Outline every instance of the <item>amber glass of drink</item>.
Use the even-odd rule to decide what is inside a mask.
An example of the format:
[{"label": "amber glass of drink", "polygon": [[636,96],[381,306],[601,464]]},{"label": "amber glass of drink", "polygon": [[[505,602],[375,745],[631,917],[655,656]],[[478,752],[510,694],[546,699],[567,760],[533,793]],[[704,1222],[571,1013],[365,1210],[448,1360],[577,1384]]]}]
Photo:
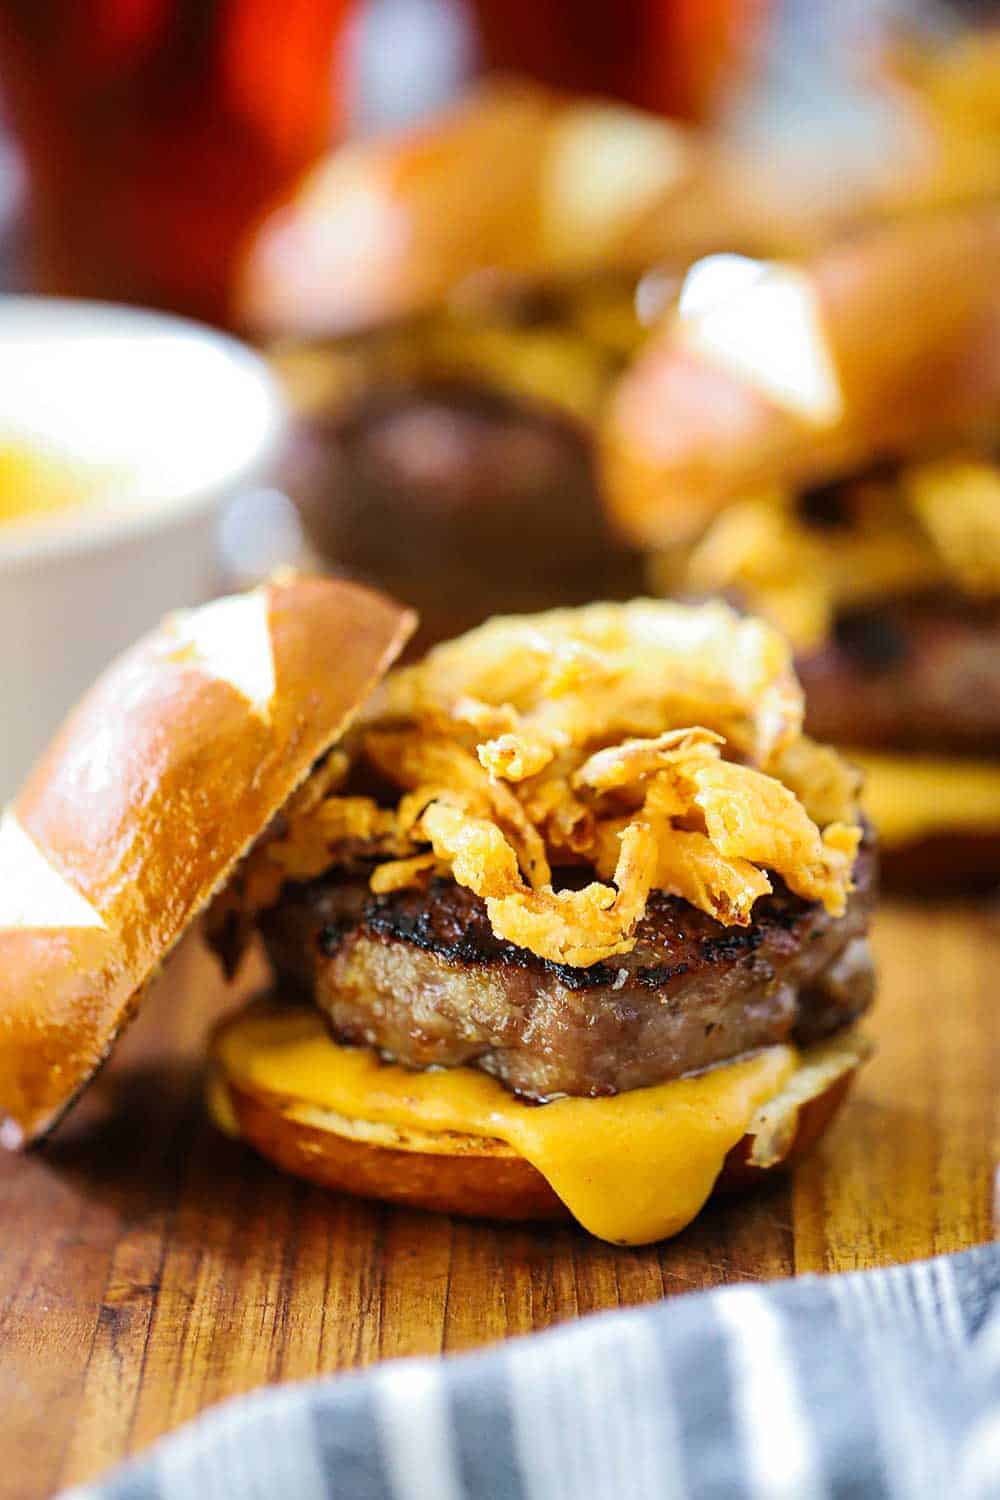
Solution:
[{"label": "amber glass of drink", "polygon": [[749,47],[767,8],[768,0],[473,0],[484,63],[489,68],[512,69],[527,73],[550,85],[617,98],[644,109],[691,120],[705,120],[715,111],[730,85],[748,61]]},{"label": "amber glass of drink", "polygon": [[354,0],[0,0],[0,68],[7,112],[24,154],[28,174],[31,274],[38,290],[151,304],[218,322],[227,322],[232,267],[246,234],[329,143],[338,128],[341,94],[336,63],[344,22]]}]

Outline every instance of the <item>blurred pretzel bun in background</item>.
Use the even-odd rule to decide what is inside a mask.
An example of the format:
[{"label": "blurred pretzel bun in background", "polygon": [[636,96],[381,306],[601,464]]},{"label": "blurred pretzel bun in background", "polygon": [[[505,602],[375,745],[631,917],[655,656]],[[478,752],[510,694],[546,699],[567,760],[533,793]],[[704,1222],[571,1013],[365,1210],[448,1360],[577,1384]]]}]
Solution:
[{"label": "blurred pretzel bun in background", "polygon": [[[422,615],[417,649],[500,611],[632,596],[643,585],[635,541],[608,524],[593,440],[613,383],[672,300],[690,263],[715,251],[800,258],[860,228],[986,197],[999,138],[988,104],[993,51],[971,40],[924,54],[913,42],[886,55],[877,80],[894,122],[859,176],[847,161],[811,160],[793,133],[761,144],[718,129],[697,129],[601,99],[569,95],[518,79],[487,80],[456,105],[420,125],[349,144],[330,153],[248,240],[237,282],[234,320],[270,345],[296,418],[281,481],[300,507],[314,548],[327,566],[410,598]],[[889,342],[904,361],[900,329],[934,347],[940,320],[961,316],[964,276],[948,277],[963,247],[920,250],[912,272],[908,241],[881,271],[864,256],[858,269],[849,249],[825,288],[864,381],[866,321],[872,315],[876,363]],[[723,485],[734,417],[712,415],[739,395],[717,387],[702,368],[703,389],[688,375],[685,423],[720,446]],[[922,266],[940,254],[944,297],[927,296]],[[621,463],[636,463],[635,491],[648,487],[638,443]],[[928,389],[953,387],[953,371],[928,374]],[[976,108],[957,109],[966,78]],[[911,284],[922,315],[911,319],[906,291]],[[764,417],[751,410],[739,419],[756,432]],[[895,411],[896,395],[885,389],[886,410]],[[782,443],[780,431],[752,442]]]},{"label": "blurred pretzel bun in background", "polygon": [[875,456],[927,450],[993,430],[1000,401],[1000,209],[990,209],[893,226],[839,244],[802,266],[719,257],[693,269],[681,298],[615,388],[602,432],[606,495],[613,517],[630,541],[648,548],[690,539],[727,503],[775,484],[806,485],[843,473]]},{"label": "blurred pretzel bun in background", "polygon": [[715,250],[800,255],[868,225],[995,199],[1000,189],[1000,28],[961,31],[950,41],[904,33],[867,63],[889,123],[859,178],[826,141],[820,167],[794,135],[767,139],[765,152],[735,129],[693,128],[608,100],[562,93],[516,77],[487,79],[455,105],[422,125],[341,147],[308,173],[289,202],[272,213],[248,240],[235,293],[234,321],[259,335],[279,337],[345,335],[426,314],[486,272],[492,281],[541,282],[685,264]]},{"label": "blurred pretzel bun in background", "polygon": [[679,301],[611,395],[602,432],[605,497],[615,523],[632,544],[649,549],[649,577],[667,594],[723,593],[781,626],[796,646],[811,732],[842,745],[867,769],[868,807],[880,826],[888,880],[939,890],[958,884],[995,884],[1000,874],[1000,470],[1000,210],[987,207],[884,228],[854,238],[800,264],[757,264],[733,257],[710,259],[692,269]]},{"label": "blurred pretzel bun in background", "polygon": [[675,291],[678,273],[699,253],[733,245],[757,252],[781,247],[777,216],[761,217],[711,142],[695,131],[617,104],[565,96],[528,83],[498,81],[421,126],[343,147],[317,168],[248,246],[237,315],[255,334],[273,337],[273,359],[299,418],[283,481],[304,512],[313,541],[328,564],[411,598],[422,615],[419,645],[447,636],[498,611],[632,596],[640,583],[635,556],[611,534],[598,498],[592,432],[610,384],[644,337],[644,318]]},{"label": "blurred pretzel bun in background", "polygon": [[295,198],[266,221],[248,247],[236,296],[236,320],[259,335],[316,337],[354,333],[436,311],[477,277],[531,285],[607,272],[640,271],[664,259],[683,263],[708,249],[741,244],[746,237],[742,197],[729,206],[730,178],[714,147],[696,131],[617,103],[558,94],[526,81],[485,83],[456,106],[418,127],[340,148],[305,178]]},{"label": "blurred pretzel bun in background", "polygon": [[382,680],[415,623],[408,611],[353,583],[292,577],[170,617],[108,669],[65,725],[1,825],[0,945],[6,973],[0,1030],[0,1142],[16,1148],[45,1136],[101,1064],[176,942],[211,901],[206,935],[230,970],[257,929],[274,968],[275,989],[220,1025],[210,1043],[209,1104],[217,1122],[283,1167],[326,1185],[429,1208],[510,1218],[573,1216],[596,1234],[634,1244],[678,1231],[717,1186],[738,1186],[797,1158],[827,1126],[870,1047],[855,1027],[873,999],[873,976],[865,936],[875,892],[874,844],[857,817],[857,777],[835,754],[801,738],[802,700],[780,635],[717,604],[696,610],[649,601],[499,619]]}]

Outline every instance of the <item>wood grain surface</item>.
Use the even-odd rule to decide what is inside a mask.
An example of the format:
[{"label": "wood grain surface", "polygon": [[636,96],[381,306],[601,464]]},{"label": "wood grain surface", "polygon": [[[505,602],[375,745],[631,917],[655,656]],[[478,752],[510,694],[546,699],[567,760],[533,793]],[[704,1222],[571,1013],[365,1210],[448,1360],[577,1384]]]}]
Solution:
[{"label": "wood grain surface", "polygon": [[879,918],[876,937],[884,984],[871,1029],[880,1045],[831,1137],[791,1181],[776,1183],[754,1198],[717,1202],[685,1235],[658,1247],[622,1251],[567,1228],[494,1228],[331,1197],[281,1176],[211,1129],[201,1110],[198,1069],[201,1040],[211,1016],[232,1002],[201,949],[188,942],[113,1061],[53,1142],[32,1156],[0,1161],[3,1231],[0,1255],[0,1498],[32,1500],[89,1477],[220,1399],[268,1382],[298,1379],[401,1355],[460,1350],[591,1312],[723,1283],[876,1265],[966,1247],[991,1237],[992,1172],[1000,1154],[1000,916],[988,910],[888,907]]}]

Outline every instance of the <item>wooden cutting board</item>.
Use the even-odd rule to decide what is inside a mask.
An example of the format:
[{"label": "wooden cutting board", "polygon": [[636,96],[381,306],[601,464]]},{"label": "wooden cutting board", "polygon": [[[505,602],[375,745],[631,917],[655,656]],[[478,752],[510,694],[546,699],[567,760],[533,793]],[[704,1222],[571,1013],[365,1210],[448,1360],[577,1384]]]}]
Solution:
[{"label": "wooden cutting board", "polygon": [[92,1476],[218,1400],[266,1383],[312,1376],[401,1355],[456,1351],[591,1312],[723,1283],[878,1265],[973,1245],[992,1236],[993,1173],[1000,1151],[1000,916],[989,911],[889,907],[880,915],[875,938],[884,976],[881,1002],[870,1026],[880,1046],[829,1140],[791,1182],[775,1183],[754,1199],[720,1201],[687,1233],[659,1247],[622,1251],[567,1228],[495,1228],[340,1199],[282,1177],[209,1127],[200,1108],[199,1045],[211,1016],[232,1002],[204,954],[189,941],[103,1076],[45,1151],[0,1162],[3,1226],[0,1258],[0,1498],[31,1500]]}]

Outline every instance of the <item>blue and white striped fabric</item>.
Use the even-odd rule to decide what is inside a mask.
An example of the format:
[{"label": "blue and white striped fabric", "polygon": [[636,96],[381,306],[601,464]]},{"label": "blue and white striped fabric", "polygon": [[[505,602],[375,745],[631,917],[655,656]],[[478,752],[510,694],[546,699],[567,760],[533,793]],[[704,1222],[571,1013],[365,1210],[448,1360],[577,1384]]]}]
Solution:
[{"label": "blue and white striped fabric", "polygon": [[597,1317],[464,1358],[394,1362],[366,1374],[268,1390],[219,1407],[96,1487],[72,1491],[72,1500],[636,1500],[979,1500],[1000,1496],[1000,1246],[891,1270],[724,1289]]}]

